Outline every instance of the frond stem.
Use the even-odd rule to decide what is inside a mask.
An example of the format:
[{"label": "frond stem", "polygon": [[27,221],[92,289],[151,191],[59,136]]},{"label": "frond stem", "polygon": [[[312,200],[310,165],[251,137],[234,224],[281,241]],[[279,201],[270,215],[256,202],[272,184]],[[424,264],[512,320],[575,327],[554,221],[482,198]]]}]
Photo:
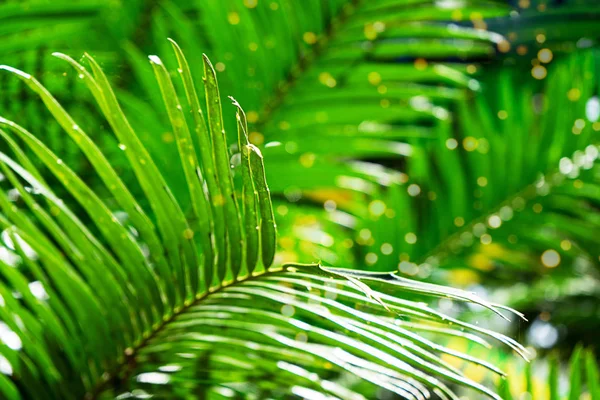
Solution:
[{"label": "frond stem", "polygon": [[[451,244],[458,240],[463,233],[468,232],[472,232],[475,225],[479,223],[485,223],[490,216],[498,212],[505,206],[509,206],[513,209],[512,202],[519,197],[525,200],[525,202],[529,202],[540,196],[535,186],[535,183],[530,183],[522,189],[499,203],[495,206],[490,208],[480,216],[474,219],[452,234],[443,239],[438,245],[421,257],[419,259],[419,264],[424,262],[431,257],[439,259],[444,257],[448,252]],[[549,185],[549,190],[551,190],[565,181],[556,179],[563,177],[558,168],[554,168],[537,180],[542,181]],[[460,252],[464,251],[461,247]]]},{"label": "frond stem", "polygon": [[443,258],[447,254],[452,243],[459,239],[462,234],[468,232],[472,232],[475,225],[479,223],[484,223],[492,215],[498,212],[502,207],[511,205],[515,199],[522,197],[527,203],[538,196],[533,183],[527,185],[522,189],[504,200],[493,207],[487,209],[487,211],[445,238],[435,247],[419,258],[418,265],[430,258]]},{"label": "frond stem", "polygon": [[325,50],[327,44],[335,34],[339,25],[344,23],[352,13],[360,4],[362,0],[350,0],[345,6],[341,8],[341,12],[329,21],[322,38],[317,42],[307,54],[299,57],[297,64],[292,66],[291,70],[283,84],[277,86],[274,93],[266,103],[261,112],[259,121],[255,125],[255,129],[261,131],[267,123],[270,115],[273,111],[283,104],[285,98],[291,87],[293,87],[300,77]]},{"label": "frond stem", "polygon": [[115,382],[125,380],[131,373],[136,364],[136,358],[140,350],[147,345],[175,319],[213,294],[221,292],[229,287],[237,285],[246,282],[259,279],[285,271],[288,266],[291,267],[296,264],[284,264],[282,266],[254,273],[223,284],[198,295],[196,299],[186,304],[180,308],[172,310],[172,314],[164,318],[162,322],[153,328],[136,346],[125,349],[123,361],[119,362],[112,372],[107,372],[102,376],[102,380],[90,391],[83,397],[87,400],[95,400]]}]

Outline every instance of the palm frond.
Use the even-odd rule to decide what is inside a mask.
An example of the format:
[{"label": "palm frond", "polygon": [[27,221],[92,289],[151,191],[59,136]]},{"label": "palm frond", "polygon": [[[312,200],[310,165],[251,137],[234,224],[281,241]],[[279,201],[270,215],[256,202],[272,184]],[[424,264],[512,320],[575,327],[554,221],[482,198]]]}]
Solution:
[{"label": "palm frond", "polygon": [[[409,399],[426,399],[432,391],[442,398],[457,399],[449,384],[463,385],[497,400],[495,392],[467,378],[440,358],[441,353],[461,358],[501,373],[495,366],[433,343],[403,326],[407,321],[422,329],[463,336],[480,343],[472,334],[493,337],[524,356],[527,351],[511,338],[450,318],[428,307],[420,297],[447,297],[480,304],[501,315],[502,308],[463,291],[407,280],[392,273],[371,274],[316,265],[288,264],[271,266],[275,242],[273,208],[266,183],[262,156],[257,148],[244,144],[243,204],[246,214],[254,201],[256,217],[248,223],[240,211],[225,137],[216,74],[209,60],[204,57],[207,126],[184,55],[173,41],[188,104],[180,105],[172,79],[157,56],[150,57],[173,129],[192,206],[188,209],[178,203],[154,161],[128,121],[104,73],[92,57],[85,55],[89,70],[64,54],[55,54],[70,64],[90,91],[117,138],[149,206],[145,209],[87,134],[41,83],[25,72],[6,66],[0,67],[25,82],[35,92],[88,159],[110,194],[104,200],[38,138],[13,121],[0,118],[1,133],[12,155],[0,153],[0,165],[12,189],[24,200],[16,204],[2,191],[0,224],[6,233],[5,244],[15,252],[12,265],[1,260],[2,364],[1,393],[9,399],[99,397],[107,395],[139,396],[145,393],[182,397],[254,392],[260,397],[326,392],[337,398],[363,398],[334,381],[342,370]],[[238,104],[239,143],[247,141],[244,114]],[[23,150],[27,148],[48,171],[46,178]],[[259,240],[245,241],[252,225],[260,231]],[[59,197],[48,180],[61,184],[68,195]],[[444,329],[448,320],[464,329],[465,333]],[[372,288],[373,284],[381,285],[400,299]],[[195,142],[212,146],[197,152]],[[247,254],[262,254],[258,265],[251,265],[258,259]],[[189,113],[194,133],[188,125]]]},{"label": "palm frond", "polygon": [[[585,271],[589,279],[596,280],[598,263],[597,242],[589,233],[596,230],[598,203],[595,193],[597,189],[598,124],[589,107],[594,101],[594,84],[597,80],[594,67],[596,52],[592,50],[560,60],[548,69],[551,73],[543,87],[530,81],[530,89],[520,91],[521,100],[516,99],[513,78],[508,72],[499,82],[502,86],[498,101],[490,100],[477,106],[483,129],[478,130],[473,123],[465,124],[462,137],[447,139],[445,153],[463,151],[467,159],[466,164],[458,165],[453,173],[469,176],[471,181],[465,192],[456,194],[455,198],[439,199],[431,203],[432,214],[437,220],[442,234],[436,239],[431,239],[431,233],[424,233],[424,245],[416,247],[417,262],[442,265],[450,271],[447,276],[487,276],[490,284],[512,282],[516,271],[527,282],[552,274],[557,278],[576,278],[575,267]],[[424,190],[441,190],[447,180],[433,173],[423,183]],[[562,104],[560,116],[550,110],[544,104],[551,98]],[[519,100],[535,110],[533,118],[523,107],[516,107]],[[534,294],[528,297],[533,304],[543,298]],[[527,307],[516,294],[513,298],[522,308]],[[450,168],[440,154],[439,165]],[[426,252],[429,243],[438,241],[438,245]],[[582,285],[579,294],[585,294],[586,288]],[[539,155],[531,159],[531,153]],[[545,285],[541,280],[538,287]]]}]

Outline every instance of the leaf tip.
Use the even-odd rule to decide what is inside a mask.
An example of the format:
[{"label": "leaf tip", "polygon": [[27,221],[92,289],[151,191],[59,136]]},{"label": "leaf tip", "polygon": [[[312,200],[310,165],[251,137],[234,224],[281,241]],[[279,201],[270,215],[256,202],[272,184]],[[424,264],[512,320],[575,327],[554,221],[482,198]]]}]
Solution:
[{"label": "leaf tip", "polygon": [[7,71],[15,74],[22,78],[27,79],[31,79],[31,75],[24,72],[20,70],[10,66],[6,65],[0,65],[0,70],[5,70]]},{"label": "leaf tip", "polygon": [[151,63],[158,65],[162,65],[162,61],[161,60],[158,56],[154,55],[149,55],[148,57]]},{"label": "leaf tip", "polygon": [[[261,152],[260,149],[253,144],[250,144],[248,145],[251,151],[251,152],[255,153],[255,155],[262,159],[263,157]],[[320,266],[320,263],[319,264]]]},{"label": "leaf tip", "polygon": [[207,53],[203,53],[202,56],[203,60],[205,64],[205,65],[210,66],[211,70],[213,66],[209,58],[206,54]]},{"label": "leaf tip", "polygon": [[237,111],[238,115],[240,113],[244,113],[243,109],[237,100],[232,96],[228,96],[228,97],[231,101],[233,105],[234,106],[238,109]]},{"label": "leaf tip", "polygon": [[173,39],[171,38],[167,38],[174,50],[178,58],[183,55],[183,52],[181,48],[177,42]]}]

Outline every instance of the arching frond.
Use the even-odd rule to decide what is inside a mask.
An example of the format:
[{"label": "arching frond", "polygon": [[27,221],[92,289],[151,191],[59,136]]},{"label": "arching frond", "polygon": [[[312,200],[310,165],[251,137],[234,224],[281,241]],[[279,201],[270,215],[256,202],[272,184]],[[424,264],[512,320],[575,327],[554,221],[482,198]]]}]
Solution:
[{"label": "arching frond", "polygon": [[[493,398],[500,398],[489,389],[470,380],[440,357],[445,353],[502,373],[498,368],[432,342],[407,327],[463,336],[480,343],[473,335],[490,336],[525,356],[526,350],[512,339],[446,316],[428,307],[423,300],[434,296],[478,303],[501,315],[503,309],[466,292],[408,280],[392,273],[372,274],[315,265],[292,264],[271,266],[275,244],[273,212],[260,151],[247,143],[246,117],[237,103],[244,191],[240,200],[233,183],[215,72],[208,58],[204,58],[206,110],[200,104],[185,57],[173,41],[188,104],[180,104],[173,81],[158,56],[150,57],[177,143],[180,160],[192,205],[188,211],[175,200],[159,169],[130,124],[102,70],[91,56],[84,55],[89,69],[63,54],[55,54],[74,68],[82,83],[89,89],[116,136],[145,197],[144,208],[87,133],[85,124],[76,122],[44,86],[31,75],[11,67],[0,67],[25,83],[40,99],[88,159],[108,193],[103,199],[36,136],[12,121],[0,118],[1,134],[11,153],[0,154],[2,172],[20,200],[16,204],[2,191],[0,202],[5,241],[15,254],[12,264],[2,260],[0,292],[2,296],[2,374],[0,389],[6,398],[66,398],[153,394],[170,397],[218,396],[251,391],[260,397],[279,396],[311,397],[306,393],[328,393],[335,398],[364,398],[335,381],[342,371],[410,399],[423,399],[434,393],[443,398],[457,398],[449,384],[463,385]],[[43,175],[23,149],[27,149],[49,171]],[[58,197],[53,187],[62,185],[67,195]],[[451,321],[460,331],[445,327]]]}]

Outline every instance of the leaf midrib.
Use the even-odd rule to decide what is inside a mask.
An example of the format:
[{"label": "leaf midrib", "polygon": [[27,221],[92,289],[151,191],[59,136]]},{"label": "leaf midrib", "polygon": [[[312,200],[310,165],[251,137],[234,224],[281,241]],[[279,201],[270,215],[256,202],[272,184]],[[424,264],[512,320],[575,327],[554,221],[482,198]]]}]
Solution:
[{"label": "leaf midrib", "polygon": [[212,288],[207,292],[197,295],[195,299],[186,303],[182,307],[171,310],[172,314],[164,319],[161,323],[153,328],[136,346],[125,349],[123,361],[119,362],[112,371],[106,371],[102,376],[102,380],[96,383],[92,390],[86,393],[84,399],[97,400],[102,393],[110,388],[115,381],[126,381],[133,371],[136,365],[136,358],[142,348],[150,344],[150,342],[169,326],[176,319],[214,294],[219,293],[231,287],[245,283],[250,281],[259,280],[267,276],[275,275],[285,271],[286,264],[281,266],[254,273],[253,275],[248,275]]},{"label": "leaf midrib", "polygon": [[[321,56],[325,53],[332,38],[343,26],[348,20],[353,11],[358,8],[362,0],[348,0],[346,4],[340,8],[340,12],[336,15],[331,17],[326,27],[323,32],[323,36],[311,49],[305,56],[299,57],[296,65],[291,67],[286,80],[285,84],[276,86],[275,91],[266,102],[259,114],[261,119],[255,124],[255,128],[261,132],[270,122],[270,117],[274,111],[283,105],[287,96],[293,91],[289,90],[294,86],[309,69],[312,64]],[[333,21],[339,22],[334,26]],[[295,71],[296,67],[299,70]]]},{"label": "leaf midrib", "polygon": [[[443,239],[433,248],[418,259],[417,263],[420,264],[425,262],[431,257],[441,260],[447,257],[444,255],[448,253],[452,243],[464,233],[473,231],[474,226],[479,223],[485,223],[491,215],[499,212],[502,207],[509,206],[514,209],[511,204],[516,198],[522,197],[527,203],[541,196],[535,188],[535,182],[527,184],[515,193],[513,193],[503,200],[490,207],[483,213],[479,217],[475,218],[453,233],[447,236]],[[557,168],[552,168],[542,175],[542,179],[546,182],[553,182],[553,177],[557,174],[561,174]],[[557,184],[551,184],[550,190],[554,189],[565,182],[561,182]],[[460,246],[459,253],[463,252],[465,248]],[[508,224],[511,220],[503,222]],[[550,191],[547,196],[551,195]]]}]

